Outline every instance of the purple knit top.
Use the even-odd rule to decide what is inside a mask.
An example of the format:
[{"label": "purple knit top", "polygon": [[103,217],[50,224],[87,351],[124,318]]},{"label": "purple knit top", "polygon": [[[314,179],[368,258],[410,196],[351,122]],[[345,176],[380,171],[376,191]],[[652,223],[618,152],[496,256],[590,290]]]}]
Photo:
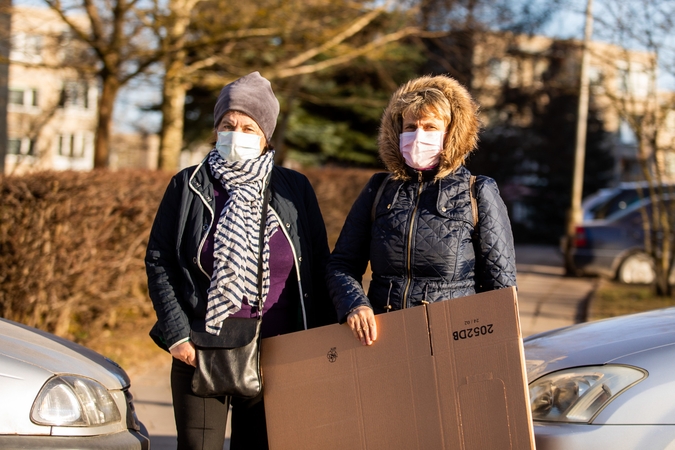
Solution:
[{"label": "purple knit top", "polygon": [[[296,331],[302,328],[299,320],[298,285],[292,248],[282,229],[277,229],[270,239],[270,287],[268,295],[264,302],[261,334],[263,338]],[[213,271],[214,262],[213,249],[214,236],[216,228],[214,223],[202,248],[201,255],[202,267],[211,275]],[[219,183],[214,183],[214,195],[216,204],[214,213],[216,218],[220,217],[223,208],[228,198],[227,190]],[[244,300],[241,310],[230,317],[257,317],[257,311],[253,312],[250,305]]]}]

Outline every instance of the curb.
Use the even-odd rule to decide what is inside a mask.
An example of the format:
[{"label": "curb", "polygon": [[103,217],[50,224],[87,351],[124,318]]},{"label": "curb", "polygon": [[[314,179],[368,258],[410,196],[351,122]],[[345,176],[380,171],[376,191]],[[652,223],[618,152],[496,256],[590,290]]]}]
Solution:
[{"label": "curb", "polygon": [[600,286],[602,279],[600,278],[596,278],[593,284],[593,288],[579,304],[575,318],[575,323],[582,323],[594,320],[591,315],[591,310],[593,299],[597,290]]}]

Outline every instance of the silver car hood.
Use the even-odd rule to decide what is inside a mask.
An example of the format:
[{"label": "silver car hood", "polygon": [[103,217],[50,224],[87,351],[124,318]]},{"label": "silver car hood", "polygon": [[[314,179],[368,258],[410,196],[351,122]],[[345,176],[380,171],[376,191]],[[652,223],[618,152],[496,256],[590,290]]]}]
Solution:
[{"label": "silver car hood", "polygon": [[624,364],[628,361],[627,356],[675,343],[675,307],[651,311],[635,315],[623,316],[575,325],[530,336],[524,340],[528,378],[530,382],[548,373],[567,368],[589,365],[606,364],[621,359]]},{"label": "silver car hood", "polygon": [[55,374],[76,374],[91,378],[101,383],[110,390],[118,390],[129,386],[129,379],[125,372],[114,362],[91,350],[67,340],[33,328],[0,318],[0,378],[23,378],[24,372],[35,374],[44,372],[45,376],[42,383]]}]

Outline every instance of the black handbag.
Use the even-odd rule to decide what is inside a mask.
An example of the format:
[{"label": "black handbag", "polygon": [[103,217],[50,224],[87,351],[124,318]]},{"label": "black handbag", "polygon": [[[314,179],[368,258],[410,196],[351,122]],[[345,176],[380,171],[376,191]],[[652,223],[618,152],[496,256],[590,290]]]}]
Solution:
[{"label": "black handbag", "polygon": [[197,395],[203,397],[212,397],[229,396],[247,398],[256,397],[262,391],[262,379],[260,369],[260,338],[261,318],[226,318],[218,335],[214,335],[204,331],[191,330],[191,340],[195,347],[197,355],[197,365],[192,380],[192,391]]},{"label": "black handbag", "polygon": [[269,190],[266,187],[261,216],[258,275],[259,303],[259,313],[257,318],[225,318],[218,336],[202,330],[191,329],[190,338],[196,350],[197,362],[191,385],[193,393],[201,397],[213,397],[228,396],[244,398],[251,398],[261,394],[263,385],[260,364],[260,348],[263,301],[261,293],[262,277],[262,253],[269,195]]}]

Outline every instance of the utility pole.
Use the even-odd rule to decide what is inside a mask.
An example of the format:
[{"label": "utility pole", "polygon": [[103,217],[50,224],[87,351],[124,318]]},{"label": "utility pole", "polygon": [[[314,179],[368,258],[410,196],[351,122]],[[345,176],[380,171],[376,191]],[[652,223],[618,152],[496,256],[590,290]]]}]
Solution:
[{"label": "utility pole", "polygon": [[589,49],[592,36],[593,19],[592,12],[592,0],[587,0],[584,35],[580,75],[580,90],[577,114],[576,141],[571,197],[571,206],[567,216],[565,247],[565,271],[567,275],[576,274],[572,259],[573,244],[575,236],[576,226],[582,222],[581,200],[582,200],[584,169],[588,111],[589,97],[589,79],[588,75],[590,60],[590,53]]}]

